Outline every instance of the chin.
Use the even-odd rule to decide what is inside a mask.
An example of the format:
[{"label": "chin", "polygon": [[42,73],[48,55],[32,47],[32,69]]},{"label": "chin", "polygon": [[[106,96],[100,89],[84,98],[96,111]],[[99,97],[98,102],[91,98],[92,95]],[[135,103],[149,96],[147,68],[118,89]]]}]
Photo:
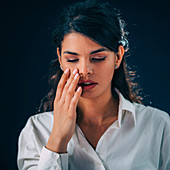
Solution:
[{"label": "chin", "polygon": [[94,88],[90,90],[83,90],[80,98],[94,99],[99,98],[104,98],[108,95],[111,95],[108,93],[111,93],[111,84],[109,87],[109,84],[107,88],[105,88],[97,86]]},{"label": "chin", "polygon": [[100,90],[89,91],[85,91],[83,90],[80,98],[93,99],[97,98],[103,94],[104,93],[100,94],[99,91]]}]

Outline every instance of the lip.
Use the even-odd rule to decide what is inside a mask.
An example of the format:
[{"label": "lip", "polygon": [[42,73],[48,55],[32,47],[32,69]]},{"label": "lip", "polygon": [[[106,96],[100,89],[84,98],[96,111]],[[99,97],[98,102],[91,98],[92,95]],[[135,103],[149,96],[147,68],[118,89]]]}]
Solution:
[{"label": "lip", "polygon": [[[83,90],[83,91],[88,90],[90,90],[94,88],[98,83],[91,80],[80,80],[78,84],[78,86],[81,86]],[[92,85],[84,86],[81,85],[81,83],[94,83]]]},{"label": "lip", "polygon": [[90,80],[80,80],[78,84],[85,83],[91,83],[98,84],[98,83],[93,81],[89,79]]}]

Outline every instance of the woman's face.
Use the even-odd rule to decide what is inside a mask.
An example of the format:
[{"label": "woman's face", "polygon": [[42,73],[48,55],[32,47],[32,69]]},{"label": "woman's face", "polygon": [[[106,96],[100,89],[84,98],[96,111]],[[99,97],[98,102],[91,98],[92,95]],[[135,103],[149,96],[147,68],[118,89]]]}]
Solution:
[{"label": "woman's face", "polygon": [[71,33],[66,35],[65,36],[62,42],[61,56],[60,57],[59,50],[60,49],[57,49],[57,53],[59,57],[60,64],[63,68],[64,71],[67,67],[68,69],[69,67],[72,72],[76,67],[79,71],[79,75],[80,73],[81,75],[79,82],[81,81],[88,80],[97,83],[93,88],[88,88],[84,86],[83,92],[81,97],[90,98],[95,98],[100,96],[109,95],[111,94],[111,82],[114,74],[115,66],[116,64],[119,68],[120,62],[117,56],[119,52],[115,53],[89,39],[89,38],[78,33]]}]

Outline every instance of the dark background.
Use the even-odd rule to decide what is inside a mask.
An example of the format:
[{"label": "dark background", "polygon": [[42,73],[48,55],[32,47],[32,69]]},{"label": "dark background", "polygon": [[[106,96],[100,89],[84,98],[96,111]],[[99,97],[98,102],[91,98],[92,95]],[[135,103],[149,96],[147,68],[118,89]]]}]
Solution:
[{"label": "dark background", "polygon": [[[0,47],[0,54],[1,86],[0,90],[1,94],[1,121],[0,125],[1,133],[1,162],[0,169],[17,169],[16,165],[17,153],[17,147],[18,137],[21,130],[30,116],[36,113],[42,97],[46,94],[48,85],[47,82],[47,76],[49,72],[49,67],[50,61],[56,57],[56,49],[52,42],[52,32],[55,26],[55,21],[57,16],[60,12],[62,6],[75,2],[71,1],[62,0],[62,3],[56,0],[28,1],[7,1],[0,1],[0,38],[1,42]],[[170,65],[169,45],[170,37],[169,33],[170,27],[169,19],[170,20],[169,5],[168,1],[133,1],[117,0],[113,1],[109,0],[115,7],[119,8],[122,13],[122,17],[127,23],[127,29],[129,33],[130,50],[131,54],[128,58],[128,62],[137,72],[137,74],[141,77],[136,79],[142,88],[146,98],[144,104],[153,106],[170,113],[169,102],[170,91],[169,87],[170,83],[169,75],[170,71]]]}]

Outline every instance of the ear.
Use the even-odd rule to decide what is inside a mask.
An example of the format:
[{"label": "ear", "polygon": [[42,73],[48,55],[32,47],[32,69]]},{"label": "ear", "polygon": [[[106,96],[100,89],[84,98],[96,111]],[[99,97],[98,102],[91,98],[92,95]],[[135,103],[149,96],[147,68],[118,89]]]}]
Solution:
[{"label": "ear", "polygon": [[124,55],[124,48],[121,44],[118,48],[118,51],[116,57],[115,66],[117,66],[116,70],[117,69],[118,69],[120,65]]},{"label": "ear", "polygon": [[60,66],[62,67],[61,57],[59,49],[59,47],[57,47],[57,53],[59,60]]}]

